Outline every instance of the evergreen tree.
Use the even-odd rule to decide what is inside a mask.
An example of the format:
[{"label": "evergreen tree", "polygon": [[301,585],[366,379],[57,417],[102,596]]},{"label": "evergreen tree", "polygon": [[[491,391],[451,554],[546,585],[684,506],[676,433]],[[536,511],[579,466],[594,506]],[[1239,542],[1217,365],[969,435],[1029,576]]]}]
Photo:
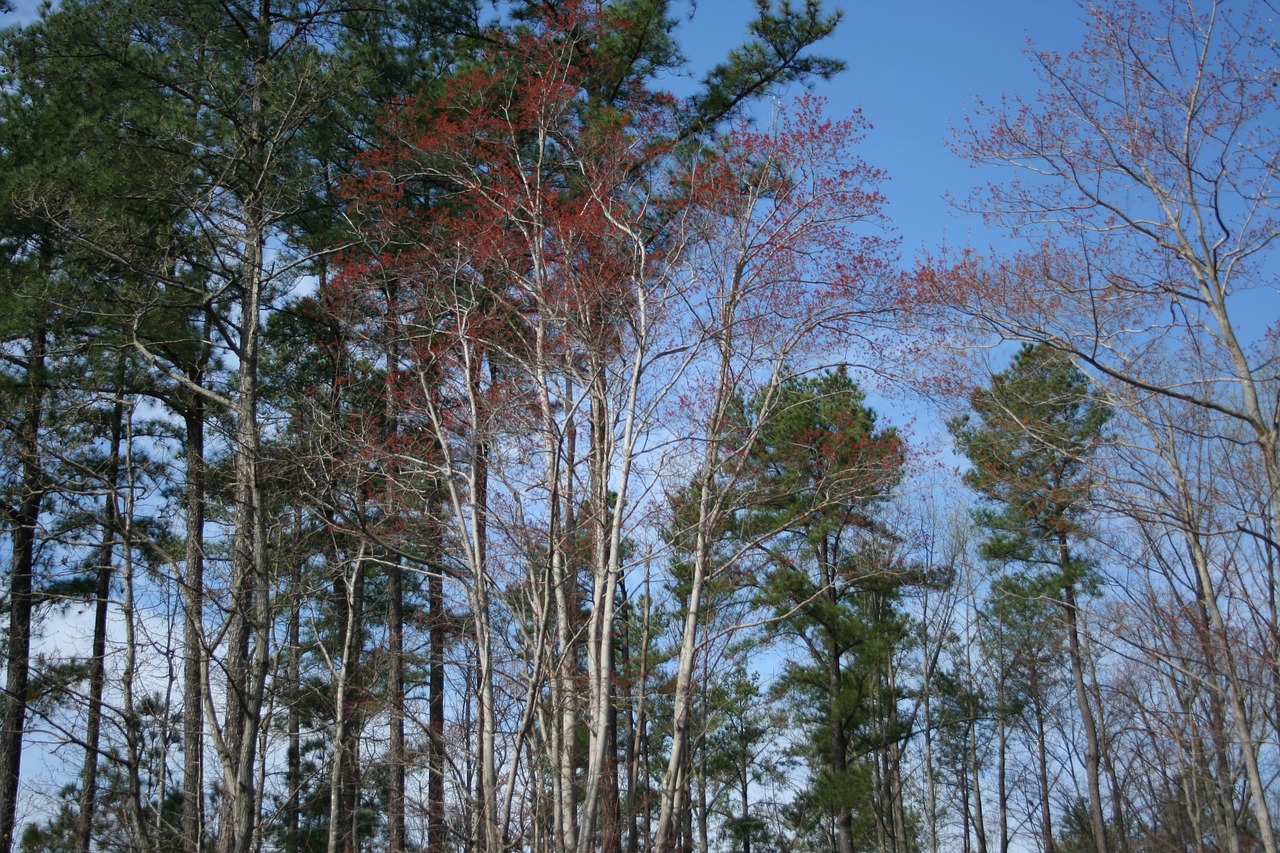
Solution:
[{"label": "evergreen tree", "polygon": [[760,601],[775,614],[774,632],[790,639],[805,655],[787,664],[779,689],[796,700],[801,724],[808,734],[813,781],[804,796],[835,822],[835,849],[842,853],[863,849],[879,818],[887,816],[894,804],[884,802],[882,812],[864,808],[876,794],[875,764],[866,757],[898,740],[895,690],[890,675],[897,646],[905,635],[905,625],[896,603],[899,589],[911,576],[896,556],[891,536],[877,518],[877,508],[886,501],[902,476],[904,445],[894,429],[877,428],[875,413],[864,405],[864,395],[844,370],[788,381],[781,390],[781,402],[759,426],[759,443],[754,447],[756,506],[741,519],[747,530],[775,529],[770,567],[760,592]]},{"label": "evergreen tree", "polygon": [[1027,345],[1018,353],[1009,369],[993,376],[989,387],[975,389],[968,398],[974,414],[953,420],[949,426],[958,446],[973,467],[965,476],[966,483],[983,497],[985,505],[977,514],[978,523],[987,531],[981,554],[994,563],[1023,567],[1003,584],[1005,593],[1057,601],[1062,613],[1077,706],[1087,743],[1085,761],[1095,853],[1108,853],[1108,844],[1100,784],[1100,736],[1093,703],[1086,685],[1085,653],[1079,623],[1078,596],[1094,587],[1095,578],[1083,549],[1088,537],[1094,482],[1093,457],[1102,444],[1111,411],[1091,389],[1087,378],[1065,355],[1045,345]]}]

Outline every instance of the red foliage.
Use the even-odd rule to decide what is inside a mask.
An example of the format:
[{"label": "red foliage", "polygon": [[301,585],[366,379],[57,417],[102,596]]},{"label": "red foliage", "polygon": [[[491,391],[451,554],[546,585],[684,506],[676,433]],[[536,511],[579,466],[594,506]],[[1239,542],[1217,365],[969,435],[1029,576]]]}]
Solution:
[{"label": "red foliage", "polygon": [[[343,191],[365,244],[347,257],[327,296],[328,304],[374,362],[397,358],[387,373],[388,394],[403,412],[433,411],[434,428],[460,436],[495,426],[517,433],[550,407],[577,405],[530,388],[559,372],[575,373],[577,386],[653,342],[655,320],[670,320],[671,352],[696,352],[716,341],[737,348],[734,379],[748,394],[753,372],[773,360],[802,361],[815,346],[848,345],[851,333],[864,336],[894,309],[891,268],[895,244],[884,224],[881,174],[853,154],[867,126],[859,114],[839,121],[823,117],[821,100],[807,95],[779,113],[767,131],[740,124],[714,143],[677,139],[680,103],[636,78],[608,88],[616,96],[606,103],[596,92],[611,63],[594,50],[610,25],[597,2],[558,3],[517,33],[495,30],[475,61],[435,92],[398,103],[382,123],[380,145],[363,156]],[[697,376],[658,382],[690,400],[706,396]]]},{"label": "red foliage", "polygon": [[[674,101],[646,91],[638,80],[623,87],[621,103],[600,104],[589,89],[598,60],[592,49],[604,22],[598,3],[572,2],[545,9],[527,32],[492,31],[492,45],[434,95],[408,100],[390,113],[382,127],[382,144],[359,159],[358,175],[344,189],[350,205],[372,241],[386,246],[371,260],[349,263],[338,287],[364,287],[372,274],[393,275],[406,287],[431,288],[404,298],[441,309],[464,307],[471,315],[469,334],[507,335],[491,343],[502,348],[521,346],[520,336],[537,315],[555,327],[563,348],[607,346],[627,308],[662,261],[655,182],[669,150]],[[477,324],[475,309],[493,315]]]}]

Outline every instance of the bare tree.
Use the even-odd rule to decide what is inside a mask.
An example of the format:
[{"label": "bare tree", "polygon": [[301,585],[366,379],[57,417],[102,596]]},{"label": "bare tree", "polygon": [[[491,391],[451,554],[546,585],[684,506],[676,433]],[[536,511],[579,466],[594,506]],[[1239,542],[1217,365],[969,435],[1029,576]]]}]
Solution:
[{"label": "bare tree", "polygon": [[[970,203],[990,221],[1038,241],[1030,251],[1002,260],[963,259],[949,268],[947,301],[989,335],[1046,344],[1070,355],[1139,426],[1141,444],[1164,470],[1178,505],[1198,516],[1198,482],[1166,410],[1183,406],[1239,426],[1235,439],[1253,459],[1255,508],[1227,523],[1231,536],[1257,537],[1272,554],[1280,538],[1280,435],[1266,352],[1256,346],[1265,331],[1248,318],[1276,313],[1260,285],[1276,242],[1276,185],[1280,175],[1280,141],[1274,122],[1274,84],[1280,74],[1265,6],[1179,0],[1149,4],[1116,0],[1088,7],[1088,30],[1082,48],[1070,54],[1032,53],[1044,86],[1037,98],[981,105],[961,132],[958,148],[977,163],[1013,166],[1017,175],[981,190]],[[1249,686],[1227,657],[1219,659],[1232,735],[1243,746],[1243,771],[1261,845],[1269,853],[1276,851],[1262,757],[1265,743],[1250,726]],[[1171,522],[1182,534],[1195,577],[1195,595],[1213,635],[1228,636],[1230,581],[1210,555],[1203,524],[1183,514]],[[1272,556],[1248,571],[1271,575]]]}]

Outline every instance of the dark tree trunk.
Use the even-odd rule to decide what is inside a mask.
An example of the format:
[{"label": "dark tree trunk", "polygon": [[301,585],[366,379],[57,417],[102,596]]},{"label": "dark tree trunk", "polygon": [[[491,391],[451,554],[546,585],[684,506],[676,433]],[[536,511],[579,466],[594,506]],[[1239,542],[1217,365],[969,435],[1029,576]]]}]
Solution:
[{"label": "dark tree trunk", "polygon": [[26,408],[15,439],[16,451],[21,460],[23,492],[20,505],[8,508],[12,528],[12,568],[10,586],[10,616],[3,718],[0,724],[0,853],[8,853],[13,847],[23,739],[29,693],[29,661],[33,604],[33,583],[36,531],[45,493],[39,448],[39,432],[42,421],[44,400],[43,382],[46,354],[46,332],[42,327],[33,335],[26,365]]},{"label": "dark tree trunk", "polygon": [[[827,647],[828,688],[830,740],[828,745],[830,766],[835,778],[843,781],[848,771],[848,748],[843,717],[839,710],[839,702],[842,685],[841,651],[832,638]],[[837,853],[854,853],[852,830],[852,817],[850,809],[841,807],[836,817]],[[834,595],[834,584],[827,578],[826,595]]]},{"label": "dark tree trunk", "polygon": [[971,775],[973,811],[973,826],[977,853],[988,853],[988,848],[982,798],[982,792],[980,778],[980,764],[978,759],[977,742],[977,722],[978,709],[975,702],[971,707],[973,716],[969,723],[969,768]]},{"label": "dark tree trunk", "polygon": [[[404,567],[400,557],[393,557],[388,569],[387,610],[389,657],[389,730],[388,853],[405,853],[406,843],[405,780],[407,757],[405,737],[404,596]],[[394,328],[386,343],[387,373],[385,387],[383,437],[388,444],[394,444],[397,433],[398,396],[395,387],[399,357],[398,331]],[[398,301],[398,282],[393,278],[387,284],[386,296],[389,317],[398,318],[401,310]],[[388,475],[393,480],[399,476],[394,462]],[[387,511],[394,514],[397,508],[389,505]],[[395,500],[388,494],[388,504]]]},{"label": "dark tree trunk", "polygon": [[78,835],[80,853],[89,853],[97,796],[97,771],[99,754],[103,688],[105,677],[105,650],[109,599],[114,559],[114,549],[118,526],[116,514],[116,490],[118,486],[124,410],[123,393],[125,359],[120,356],[117,374],[116,391],[117,397],[112,410],[110,451],[104,475],[106,486],[102,525],[102,538],[97,561],[97,581],[95,593],[95,616],[90,665],[88,708],[85,738],[85,757],[83,766]]},{"label": "dark tree trunk", "polygon": [[403,567],[399,559],[394,559],[389,570],[388,584],[389,678],[390,702],[389,759],[390,771],[388,811],[388,853],[405,853],[405,770],[406,762],[405,727],[405,690],[403,628]]},{"label": "dark tree trunk", "polygon": [[[186,514],[185,577],[182,588],[185,614],[183,637],[183,764],[182,853],[201,853],[203,834],[204,661],[203,604],[205,466],[204,453],[205,408],[203,398],[198,394],[191,394],[184,413],[186,463],[184,501]],[[198,382],[202,369],[191,379]]]},{"label": "dark tree trunk", "polygon": [[[300,640],[301,606],[301,588],[303,572],[303,559],[293,561],[290,581],[291,595],[290,610],[287,630],[289,647],[286,675],[289,704],[286,723],[287,735],[286,779],[287,793],[285,808],[286,837],[285,846],[287,853],[298,853],[301,844],[300,831],[300,789],[302,782],[301,749],[301,716],[299,706],[301,698],[301,655]],[[302,531],[302,515],[299,509],[296,520],[297,530]]]},{"label": "dark tree trunk", "polygon": [[448,840],[445,819],[444,786],[445,761],[444,744],[445,727],[444,660],[447,627],[443,591],[443,578],[439,571],[432,571],[428,578],[428,605],[430,625],[429,649],[428,782],[428,853],[446,853]]},{"label": "dark tree trunk", "polygon": [[1056,853],[1053,830],[1048,771],[1046,733],[1044,713],[1039,700],[1039,687],[1034,682],[1031,686],[1033,698],[1032,706],[1036,727],[1037,767],[1039,784],[1039,796],[1042,826],[1042,840],[1044,853]]}]

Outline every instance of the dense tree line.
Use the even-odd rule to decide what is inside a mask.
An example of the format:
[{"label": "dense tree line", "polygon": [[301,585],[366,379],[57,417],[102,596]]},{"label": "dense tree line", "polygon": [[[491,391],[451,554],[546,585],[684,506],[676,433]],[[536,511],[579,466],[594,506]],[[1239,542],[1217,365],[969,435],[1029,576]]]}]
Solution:
[{"label": "dense tree line", "polygon": [[[820,98],[779,96],[841,70],[820,48],[840,19],[817,3],[756,3],[749,36],[686,97],[659,86],[682,63],[675,5],[664,0],[448,2],[68,0],[0,36],[0,484],[6,653],[0,740],[0,851],[679,851],[1274,852],[1280,665],[1280,423],[1274,295],[1280,58],[1269,7],[1183,0],[1095,3],[1080,52],[1036,55],[1045,88],[1034,100],[981,105],[956,140],[961,154],[1026,170],[971,198],[971,207],[1024,239],[1021,252],[942,254],[904,270],[885,211],[884,174],[858,156],[862,117],[827,117]],[[925,460],[940,450],[876,416],[862,386],[873,379],[919,390],[944,410],[963,481],[935,484]],[[769,122],[746,120],[764,95],[778,97]]]}]

